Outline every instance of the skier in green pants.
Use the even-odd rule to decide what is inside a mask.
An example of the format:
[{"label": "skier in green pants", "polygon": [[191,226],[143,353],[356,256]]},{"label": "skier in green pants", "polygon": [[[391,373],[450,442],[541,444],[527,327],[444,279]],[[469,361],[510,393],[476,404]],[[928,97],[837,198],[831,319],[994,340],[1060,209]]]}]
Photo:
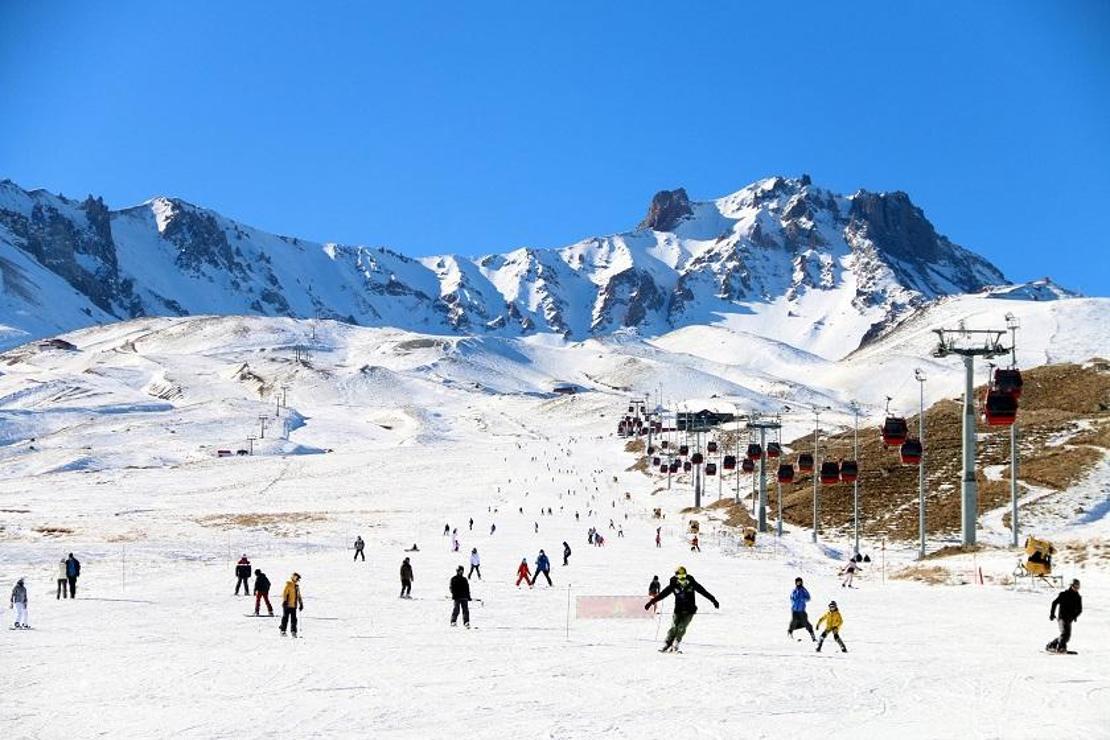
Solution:
[{"label": "skier in green pants", "polygon": [[659,652],[679,652],[681,641],[690,622],[697,611],[696,593],[700,593],[710,601],[716,609],[720,607],[717,599],[688,574],[684,566],[679,566],[666,588],[650,599],[645,606],[645,610],[649,609],[657,602],[673,594],[675,599],[673,622],[667,634],[664,646]]}]

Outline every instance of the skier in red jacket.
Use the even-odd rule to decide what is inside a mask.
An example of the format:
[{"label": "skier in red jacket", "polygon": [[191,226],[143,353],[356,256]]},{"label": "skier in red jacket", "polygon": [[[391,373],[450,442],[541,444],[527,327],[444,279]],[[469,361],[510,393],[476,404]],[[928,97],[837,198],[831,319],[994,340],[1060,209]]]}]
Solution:
[{"label": "skier in red jacket", "polygon": [[517,577],[516,586],[519,587],[522,581],[528,584],[531,589],[532,585],[531,575],[526,557],[525,559],[523,559],[517,571]]}]

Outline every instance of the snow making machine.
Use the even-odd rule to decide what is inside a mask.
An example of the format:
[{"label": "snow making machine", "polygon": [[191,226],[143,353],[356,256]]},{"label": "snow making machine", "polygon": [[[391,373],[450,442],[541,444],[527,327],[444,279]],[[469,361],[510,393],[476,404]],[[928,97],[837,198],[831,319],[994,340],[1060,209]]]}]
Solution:
[{"label": "snow making machine", "polygon": [[1028,535],[1025,544],[1025,559],[1020,559],[1014,573],[1015,578],[1027,577],[1031,580],[1042,580],[1056,587],[1063,587],[1063,577],[1052,574],[1053,564],[1053,557],[1056,553],[1056,549],[1051,542],[1033,537]]}]

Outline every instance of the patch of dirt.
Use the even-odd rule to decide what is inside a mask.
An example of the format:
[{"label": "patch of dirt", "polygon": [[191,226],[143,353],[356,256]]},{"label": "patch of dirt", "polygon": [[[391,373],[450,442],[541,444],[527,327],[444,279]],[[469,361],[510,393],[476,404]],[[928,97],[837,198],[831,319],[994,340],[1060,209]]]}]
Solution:
[{"label": "patch of dirt", "polygon": [[202,526],[220,529],[232,529],[253,528],[262,529],[274,535],[283,537],[296,536],[299,532],[295,525],[323,522],[329,520],[329,515],[322,512],[285,512],[281,513],[221,514],[200,517],[194,520]]},{"label": "patch of dirt", "polygon": [[58,537],[73,534],[75,530],[65,527],[33,527],[32,531],[48,537]]},{"label": "patch of dirt", "polygon": [[625,447],[624,448],[625,452],[636,454],[643,454],[646,450],[646,442],[642,439],[631,439],[625,443]]}]

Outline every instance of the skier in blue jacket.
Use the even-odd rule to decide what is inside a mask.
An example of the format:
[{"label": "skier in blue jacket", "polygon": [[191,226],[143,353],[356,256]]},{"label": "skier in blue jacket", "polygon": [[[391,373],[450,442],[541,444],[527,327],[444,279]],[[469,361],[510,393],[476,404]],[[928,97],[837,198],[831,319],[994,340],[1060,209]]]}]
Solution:
[{"label": "skier in blue jacket", "polygon": [[541,574],[544,576],[550,586],[553,585],[549,574],[550,568],[550,562],[545,552],[541,549],[536,561],[536,570],[532,580],[533,586]]},{"label": "skier in blue jacket", "polygon": [[808,590],[804,587],[802,578],[798,576],[795,580],[795,587],[790,596],[792,613],[791,621],[788,630],[788,636],[792,638],[793,631],[797,629],[805,629],[809,634],[812,641],[816,641],[814,630],[808,618],[806,611],[806,604],[811,598]]}]

